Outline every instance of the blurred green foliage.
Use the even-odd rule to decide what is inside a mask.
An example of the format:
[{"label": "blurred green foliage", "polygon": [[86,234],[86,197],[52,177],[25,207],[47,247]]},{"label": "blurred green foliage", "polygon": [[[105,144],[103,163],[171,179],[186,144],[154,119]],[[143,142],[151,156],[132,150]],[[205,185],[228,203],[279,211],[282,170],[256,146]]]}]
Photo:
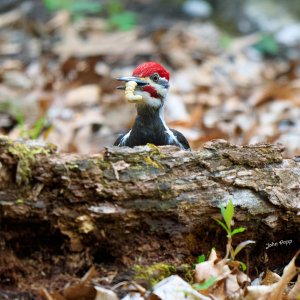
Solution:
[{"label": "blurred green foliage", "polygon": [[82,17],[87,14],[93,14],[98,13],[101,11],[102,7],[100,3],[101,2],[97,2],[89,0],[43,0],[44,4],[47,9],[51,11],[62,10],[67,10],[75,17]]},{"label": "blurred green foliage", "polygon": [[17,121],[19,130],[20,130],[20,137],[23,138],[27,139],[31,139],[35,140],[36,139],[41,135],[43,130],[47,127],[49,127],[49,125],[47,119],[44,117],[39,118],[33,125],[31,128],[27,128],[26,124],[25,123],[25,119],[23,113],[19,111],[17,115],[16,116]]},{"label": "blurred green foliage", "polygon": [[273,35],[269,34],[262,34],[261,38],[260,39],[257,43],[253,45],[254,48],[263,54],[269,56],[273,56],[278,54],[280,50],[279,44],[278,43]]},{"label": "blurred green foliage", "polygon": [[225,49],[228,49],[233,42],[234,41],[234,37],[232,35],[225,33],[223,33],[220,37],[220,46]]},{"label": "blurred green foliage", "polygon": [[27,124],[26,119],[21,107],[12,103],[10,100],[6,100],[8,101],[1,101],[0,104],[0,112],[5,112],[9,114],[15,119],[17,124],[16,124],[20,132],[20,137],[22,138],[31,139],[35,139],[39,138],[44,131],[49,129],[51,128],[51,124],[49,122],[46,117],[41,117],[39,118],[30,126]]},{"label": "blurred green foliage", "polygon": [[50,11],[65,10],[69,11],[74,19],[76,19],[84,17],[88,14],[97,14],[102,13],[107,16],[108,29],[113,30],[129,30],[136,26],[137,21],[136,14],[133,12],[126,10],[124,4],[121,0],[112,0],[102,4],[100,0],[94,1],[96,0],[43,0],[45,7]]},{"label": "blurred green foliage", "polygon": [[109,1],[106,8],[108,16],[109,16],[108,20],[109,28],[112,29],[129,30],[133,28],[136,24],[137,22],[135,13],[125,10],[124,4],[119,0],[111,0],[113,1]]},{"label": "blurred green foliage", "polygon": [[9,100],[5,100],[7,101],[1,99],[0,106],[0,111],[2,112],[4,112],[8,111],[13,113],[15,112],[14,107],[10,101]]}]

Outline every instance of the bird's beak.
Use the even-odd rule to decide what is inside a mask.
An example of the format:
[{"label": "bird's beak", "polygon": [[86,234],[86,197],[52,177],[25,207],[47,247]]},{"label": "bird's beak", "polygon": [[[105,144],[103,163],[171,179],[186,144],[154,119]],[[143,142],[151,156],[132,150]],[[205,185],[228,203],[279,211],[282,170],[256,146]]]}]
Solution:
[{"label": "bird's beak", "polygon": [[[129,81],[135,81],[137,83],[137,87],[141,87],[149,84],[147,83],[149,82],[147,82],[142,79],[138,77],[130,76],[132,77],[121,77],[117,78],[117,80],[122,81],[128,82]],[[118,86],[117,89],[125,90],[125,86]]]}]

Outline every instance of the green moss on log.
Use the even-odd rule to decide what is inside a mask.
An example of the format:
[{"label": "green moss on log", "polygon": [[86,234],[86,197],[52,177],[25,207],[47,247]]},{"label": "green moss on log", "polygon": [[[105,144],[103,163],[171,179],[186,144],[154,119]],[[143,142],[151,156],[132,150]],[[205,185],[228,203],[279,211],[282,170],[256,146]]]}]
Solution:
[{"label": "green moss on log", "polygon": [[31,167],[34,163],[37,155],[43,154],[44,155],[48,155],[52,150],[51,148],[47,148],[38,146],[34,147],[30,147],[26,144],[22,143],[16,143],[12,143],[11,144],[8,148],[8,152],[16,158],[18,159],[16,174],[16,182],[19,186],[23,184],[27,185],[28,183],[29,185],[32,175]]}]

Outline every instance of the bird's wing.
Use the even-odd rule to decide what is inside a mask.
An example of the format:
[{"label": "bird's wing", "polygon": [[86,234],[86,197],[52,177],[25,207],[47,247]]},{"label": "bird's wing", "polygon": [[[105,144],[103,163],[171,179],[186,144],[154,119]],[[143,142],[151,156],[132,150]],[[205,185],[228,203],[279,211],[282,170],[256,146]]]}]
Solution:
[{"label": "bird's wing", "polygon": [[170,129],[173,133],[177,139],[178,141],[182,146],[185,150],[191,150],[190,147],[190,146],[187,140],[183,134],[178,131],[174,129]]},{"label": "bird's wing", "polygon": [[122,146],[120,144],[122,140],[125,135],[126,134],[120,134],[114,143],[113,146]]}]

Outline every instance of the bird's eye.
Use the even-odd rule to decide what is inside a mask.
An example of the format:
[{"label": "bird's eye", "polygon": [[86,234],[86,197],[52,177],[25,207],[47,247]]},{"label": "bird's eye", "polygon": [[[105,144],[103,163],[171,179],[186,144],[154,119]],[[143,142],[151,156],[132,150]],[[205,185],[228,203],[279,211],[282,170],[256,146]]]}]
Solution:
[{"label": "bird's eye", "polygon": [[159,79],[159,75],[157,74],[153,74],[155,75],[152,75],[151,79],[155,82],[157,82]]}]

